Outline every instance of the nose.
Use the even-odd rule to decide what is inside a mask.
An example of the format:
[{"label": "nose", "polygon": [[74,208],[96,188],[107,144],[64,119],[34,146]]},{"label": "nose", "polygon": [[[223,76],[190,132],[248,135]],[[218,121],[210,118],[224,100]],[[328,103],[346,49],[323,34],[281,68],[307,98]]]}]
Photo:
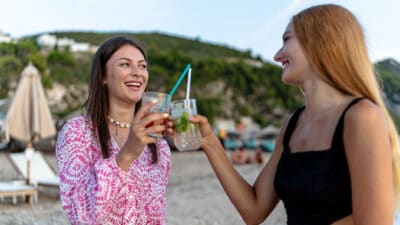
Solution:
[{"label": "nose", "polygon": [[131,68],[131,75],[134,76],[139,76],[140,75],[140,71],[141,71],[138,65],[132,65]]},{"label": "nose", "polygon": [[274,58],[275,61],[280,62],[282,61],[282,48],[278,50],[275,55]]}]

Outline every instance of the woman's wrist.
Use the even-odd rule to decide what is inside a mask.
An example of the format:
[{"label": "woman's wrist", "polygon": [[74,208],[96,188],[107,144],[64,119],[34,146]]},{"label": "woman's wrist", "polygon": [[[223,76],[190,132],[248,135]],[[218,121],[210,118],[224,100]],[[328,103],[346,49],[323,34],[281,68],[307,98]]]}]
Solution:
[{"label": "woman's wrist", "polygon": [[222,146],[220,142],[220,141],[215,134],[211,134],[203,138],[203,143],[202,147],[204,151],[214,151],[218,148],[221,148]]},{"label": "woman's wrist", "polygon": [[118,165],[124,165],[128,164],[129,165],[140,156],[141,152],[129,149],[128,148],[125,144],[121,149],[119,153],[116,154],[116,161]]}]

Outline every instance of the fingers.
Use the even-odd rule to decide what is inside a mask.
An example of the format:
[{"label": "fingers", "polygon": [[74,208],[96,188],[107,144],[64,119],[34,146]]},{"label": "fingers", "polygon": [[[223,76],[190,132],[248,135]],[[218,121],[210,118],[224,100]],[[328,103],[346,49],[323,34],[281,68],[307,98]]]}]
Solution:
[{"label": "fingers", "polygon": [[173,126],[174,125],[172,120],[170,119],[169,119],[166,124],[167,126],[167,132],[170,137],[173,137],[174,133]]},{"label": "fingers", "polygon": [[169,114],[165,113],[155,113],[151,112],[153,113],[148,113],[144,116],[140,122],[142,124],[146,126],[147,127],[151,125],[156,122],[158,122],[165,125],[166,123],[169,119]]},{"label": "fingers", "polygon": [[142,106],[134,117],[128,138],[125,144],[130,151],[134,150],[137,152],[141,152],[145,145],[156,142],[158,138],[151,137],[150,134],[165,134],[166,127],[165,122],[169,120],[169,115],[164,113],[148,113],[149,109],[156,104],[156,100],[150,103]]},{"label": "fingers", "polygon": [[152,134],[162,134],[163,137],[167,128],[166,123],[169,122],[169,115],[165,113],[148,113],[140,120],[136,118],[133,123],[131,131],[133,136],[141,142],[146,144],[155,142],[156,139],[150,136]]},{"label": "fingers", "polygon": [[151,136],[151,134],[164,134],[167,128],[166,128],[165,124],[157,124],[159,125],[155,125],[149,126],[145,129],[143,133],[147,136]]},{"label": "fingers", "polygon": [[155,98],[153,101],[148,104],[144,105],[141,106],[141,107],[135,116],[136,121],[137,120],[140,120],[147,114],[151,107],[155,105],[157,102],[157,101]]},{"label": "fingers", "polygon": [[202,135],[202,137],[206,137],[213,133],[212,129],[209,123],[207,118],[203,116],[199,115],[194,115],[188,120],[191,122],[198,124]]},{"label": "fingers", "polygon": [[194,115],[189,119],[190,121],[191,122],[196,123],[200,125],[202,127],[206,127],[204,128],[209,127],[211,130],[211,127],[209,123],[207,118],[203,116],[199,115]]}]

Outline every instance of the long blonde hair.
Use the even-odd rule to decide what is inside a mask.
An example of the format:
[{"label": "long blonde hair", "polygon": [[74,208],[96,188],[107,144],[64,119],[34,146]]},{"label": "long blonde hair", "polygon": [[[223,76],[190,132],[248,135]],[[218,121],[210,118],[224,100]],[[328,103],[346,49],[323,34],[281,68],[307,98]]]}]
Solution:
[{"label": "long blonde hair", "polygon": [[393,121],[383,101],[380,88],[375,73],[373,65],[369,58],[364,35],[362,28],[354,15],[346,9],[340,6],[332,4],[327,4],[311,7],[302,11],[293,17],[292,21],[295,33],[312,67],[321,77],[324,81],[346,94],[358,97],[364,97],[369,99],[381,108],[384,112],[389,128],[389,132],[392,151],[392,164],[393,170],[394,186],[396,201],[399,201],[400,193],[399,141],[397,131]]}]

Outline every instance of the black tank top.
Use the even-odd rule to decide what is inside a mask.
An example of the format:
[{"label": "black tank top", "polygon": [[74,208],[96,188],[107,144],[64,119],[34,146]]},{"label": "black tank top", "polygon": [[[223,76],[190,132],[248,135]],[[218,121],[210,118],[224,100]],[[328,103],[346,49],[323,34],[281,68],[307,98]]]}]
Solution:
[{"label": "black tank top", "polygon": [[343,139],[343,132],[344,116],[347,110],[361,98],[353,100],[345,109],[340,117],[335,130],[330,149],[322,151],[311,151],[291,153],[289,146],[289,140],[296,126],[299,116],[305,107],[298,109],[293,115],[289,122],[284,135],[283,144],[283,151],[277,167],[274,184],[276,192],[283,202],[286,209],[288,225],[328,225],[346,216],[352,214],[351,187],[349,171],[344,148]]}]

